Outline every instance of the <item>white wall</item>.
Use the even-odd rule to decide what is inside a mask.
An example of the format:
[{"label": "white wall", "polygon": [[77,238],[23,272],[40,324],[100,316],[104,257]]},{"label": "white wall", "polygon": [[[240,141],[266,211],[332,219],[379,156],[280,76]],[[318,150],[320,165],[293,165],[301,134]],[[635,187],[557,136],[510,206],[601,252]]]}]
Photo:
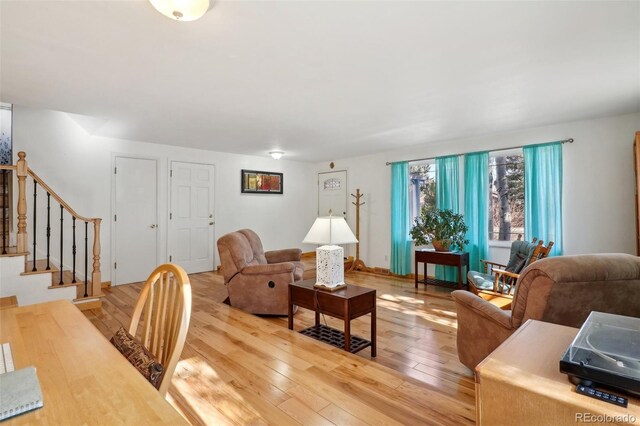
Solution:
[{"label": "white wall", "polygon": [[[563,194],[564,254],[573,254],[607,252],[621,252],[635,254],[635,225],[633,147],[634,133],[640,129],[640,113],[573,122],[515,131],[496,135],[486,135],[447,141],[352,158],[334,160],[335,169],[348,169],[348,188],[353,193],[357,187],[364,193],[363,199],[366,203],[361,209],[361,257],[368,266],[389,267],[390,247],[390,168],[384,164],[389,162],[485,150],[493,150],[502,148],[574,138],[574,144],[564,144],[563,159]],[[491,247],[490,256],[493,260],[504,261],[508,256],[508,250],[498,247]],[[355,207],[349,204],[348,222],[355,228]],[[328,164],[317,164],[317,171],[328,170]]]},{"label": "white wall", "polygon": [[[110,236],[112,152],[157,157],[160,165],[159,187],[160,203],[164,207],[160,214],[161,261],[167,260],[166,234],[167,226],[168,162],[172,160],[210,163],[216,165],[216,238],[235,229],[250,227],[260,234],[266,249],[297,247],[310,252],[314,247],[300,244],[317,215],[316,171],[330,171],[328,162],[311,167],[306,163],[185,148],[139,142],[93,137],[66,113],[14,106],[14,152],[25,150],[30,166],[82,215],[104,218],[102,268],[104,280],[109,280],[111,267]],[[336,170],[348,170],[349,194],[360,188],[365,204],[361,209],[361,258],[370,266],[388,267],[390,251],[390,169],[385,162],[500,148],[572,138],[576,143],[564,146],[564,253],[618,252],[635,253],[634,178],[632,148],[634,132],[640,129],[640,113],[627,115],[589,120],[448,141],[334,161]],[[284,172],[284,195],[245,195],[240,193],[240,171],[244,168]],[[506,260],[506,249],[492,247],[490,257],[495,260]],[[349,202],[348,222],[355,231],[355,207]],[[354,247],[348,247],[347,252],[354,254]]]},{"label": "white wall", "polygon": [[[111,205],[112,153],[157,157],[159,161],[159,200],[162,207],[159,216],[160,261],[167,261],[168,197],[168,165],[171,160],[214,164],[216,171],[215,194],[215,239],[226,233],[242,228],[251,228],[259,234],[266,250],[299,246],[304,251],[312,251],[314,246],[302,245],[301,242],[315,219],[315,172],[307,163],[203,150],[191,149],[148,143],[95,137],[86,132],[76,119],[63,112],[28,108],[14,105],[13,125],[14,153],[26,151],[28,165],[82,216],[103,218],[102,243],[102,274],[104,282],[111,279]],[[254,169],[284,173],[284,195],[241,194],[240,189],[240,169]],[[213,149],[215,147],[215,135],[211,135]]]}]

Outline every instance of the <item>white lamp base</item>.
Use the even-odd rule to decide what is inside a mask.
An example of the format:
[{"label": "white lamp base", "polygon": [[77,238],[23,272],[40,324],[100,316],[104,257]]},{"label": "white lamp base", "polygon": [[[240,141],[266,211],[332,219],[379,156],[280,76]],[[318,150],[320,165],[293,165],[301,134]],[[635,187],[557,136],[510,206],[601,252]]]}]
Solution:
[{"label": "white lamp base", "polygon": [[346,286],[344,279],[344,252],[343,248],[339,246],[326,245],[316,248],[316,287],[325,287],[332,290],[337,288]]}]

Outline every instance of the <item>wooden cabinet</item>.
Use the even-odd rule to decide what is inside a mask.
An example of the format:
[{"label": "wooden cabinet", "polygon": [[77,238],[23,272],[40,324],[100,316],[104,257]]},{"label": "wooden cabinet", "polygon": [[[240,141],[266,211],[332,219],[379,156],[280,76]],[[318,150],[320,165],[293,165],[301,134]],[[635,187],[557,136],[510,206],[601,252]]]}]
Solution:
[{"label": "wooden cabinet", "polygon": [[597,416],[607,416],[613,421],[597,423],[618,424],[640,424],[640,399],[629,397],[628,407],[624,408],[575,393],[575,386],[570,383],[567,376],[559,371],[559,361],[577,333],[578,329],[544,322],[529,320],[480,364],[476,367],[476,390],[477,424],[490,426],[499,425],[575,425],[581,423],[590,423],[585,419]]}]

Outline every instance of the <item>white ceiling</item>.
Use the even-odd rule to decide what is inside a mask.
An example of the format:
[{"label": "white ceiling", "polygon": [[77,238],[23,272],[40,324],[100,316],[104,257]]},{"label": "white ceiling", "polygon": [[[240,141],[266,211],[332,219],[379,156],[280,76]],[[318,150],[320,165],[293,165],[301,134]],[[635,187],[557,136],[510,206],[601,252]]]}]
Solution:
[{"label": "white ceiling", "polygon": [[80,120],[95,135],[258,155],[274,149],[285,150],[288,159],[322,161],[441,140],[593,117],[640,111],[640,2],[546,2],[274,1],[217,1],[202,19],[191,23],[174,22],[160,14],[146,1],[1,1],[0,99],[25,106],[59,110],[97,118]]}]

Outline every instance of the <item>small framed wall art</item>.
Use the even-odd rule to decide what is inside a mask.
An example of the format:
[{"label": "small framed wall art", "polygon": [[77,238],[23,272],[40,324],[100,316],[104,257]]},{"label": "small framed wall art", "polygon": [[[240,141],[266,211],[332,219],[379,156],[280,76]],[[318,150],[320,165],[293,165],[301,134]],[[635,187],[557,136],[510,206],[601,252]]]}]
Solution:
[{"label": "small framed wall art", "polygon": [[272,194],[283,194],[283,173],[249,170],[241,169],[241,193]]}]

